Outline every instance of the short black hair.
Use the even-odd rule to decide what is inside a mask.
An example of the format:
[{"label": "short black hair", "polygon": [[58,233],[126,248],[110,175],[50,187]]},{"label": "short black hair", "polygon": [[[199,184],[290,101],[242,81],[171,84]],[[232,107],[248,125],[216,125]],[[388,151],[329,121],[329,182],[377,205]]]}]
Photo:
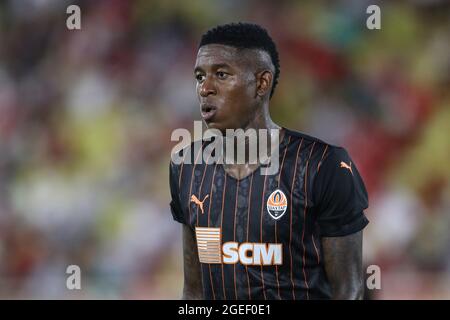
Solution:
[{"label": "short black hair", "polygon": [[270,97],[271,98],[277,85],[280,72],[280,68],[278,52],[275,43],[264,28],[256,24],[246,23],[238,22],[240,23],[232,23],[223,25],[219,25],[209,30],[202,35],[199,47],[210,44],[221,44],[244,49],[259,49],[267,52],[270,56],[273,64],[275,68],[275,72]]}]

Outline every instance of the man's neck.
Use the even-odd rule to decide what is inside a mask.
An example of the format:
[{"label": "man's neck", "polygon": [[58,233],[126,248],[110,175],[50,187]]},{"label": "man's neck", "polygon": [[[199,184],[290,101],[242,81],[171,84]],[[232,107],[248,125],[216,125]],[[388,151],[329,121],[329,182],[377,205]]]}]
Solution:
[{"label": "man's neck", "polygon": [[[256,130],[256,136],[258,148],[264,147],[268,148],[266,150],[267,159],[261,159],[258,152],[257,157],[257,163],[249,163],[249,159],[245,156],[245,164],[237,164],[236,158],[237,154],[237,144],[234,144],[234,160],[233,164],[224,164],[226,171],[235,178],[240,179],[249,175],[258,168],[261,164],[266,162],[272,153],[272,148],[278,148],[280,142],[284,136],[284,132],[281,127],[272,121],[267,108],[261,108],[263,111],[255,115],[249,123],[242,128],[244,132],[249,129],[253,129]],[[248,137],[245,140],[245,149],[246,155],[249,155],[250,146]],[[260,130],[266,130],[261,134],[267,134],[266,139],[266,144],[262,143],[260,136]]]},{"label": "man's neck", "polygon": [[248,129],[253,129],[257,130],[262,129],[280,129],[280,125],[279,127],[276,123],[274,123],[270,116],[269,110],[268,103],[259,107],[258,106],[258,111],[251,120],[251,121],[246,124],[243,129],[244,131]]}]

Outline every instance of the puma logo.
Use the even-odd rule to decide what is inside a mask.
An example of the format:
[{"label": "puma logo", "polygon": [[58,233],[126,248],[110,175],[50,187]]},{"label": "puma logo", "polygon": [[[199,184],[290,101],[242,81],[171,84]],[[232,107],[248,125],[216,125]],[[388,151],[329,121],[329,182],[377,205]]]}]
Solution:
[{"label": "puma logo", "polygon": [[340,167],[343,168],[347,169],[351,172],[352,176],[353,174],[351,166],[351,162],[350,161],[350,165],[346,164],[345,162],[341,161],[340,163]]},{"label": "puma logo", "polygon": [[205,200],[210,196],[208,195],[206,195],[204,199],[202,200],[204,201],[200,201],[195,195],[191,195],[191,202],[193,202],[200,207],[201,213],[204,214],[203,204]]}]

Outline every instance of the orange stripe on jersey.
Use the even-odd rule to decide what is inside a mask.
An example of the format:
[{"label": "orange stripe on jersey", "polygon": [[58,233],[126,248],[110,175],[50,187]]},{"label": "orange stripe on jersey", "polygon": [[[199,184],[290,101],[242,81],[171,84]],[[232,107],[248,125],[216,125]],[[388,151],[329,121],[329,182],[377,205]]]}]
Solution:
[{"label": "orange stripe on jersey", "polygon": [[178,186],[180,190],[181,184],[181,180],[184,164],[184,163],[186,156],[187,153],[186,152],[183,156],[183,160],[181,164],[180,172],[179,177],[179,186]]},{"label": "orange stripe on jersey", "polygon": [[[210,211],[213,194],[212,190],[213,188],[216,171],[217,166],[217,162],[215,165],[212,179],[211,184],[209,200],[208,215],[208,228],[210,225]],[[208,264],[210,276],[210,280],[211,286],[212,291],[214,300],[216,300],[214,287],[212,277],[211,268],[211,264]]]},{"label": "orange stripe on jersey", "polygon": [[[290,135],[284,152],[282,161],[278,177],[278,183],[277,187],[279,190],[280,184],[281,174],[283,169],[285,157],[290,143],[291,137]],[[281,300],[280,288],[278,274],[278,265],[275,265],[276,272],[276,276],[278,293],[280,300]],[[275,232],[275,243],[278,243],[277,238],[277,221],[279,220],[275,220],[275,226],[274,224]]]},{"label": "orange stripe on jersey", "polygon": [[317,263],[320,264],[320,258],[317,247],[316,246],[314,239],[314,235],[312,235],[312,241],[316,252],[317,258]]},{"label": "orange stripe on jersey", "polygon": [[311,148],[310,154],[306,164],[304,182],[305,200],[304,215],[303,226],[302,237],[303,257],[302,269],[304,277],[304,281],[307,289],[306,292],[307,298],[309,301],[309,287],[305,270],[305,251],[306,253],[304,242],[304,238],[306,226],[306,221],[307,205],[308,201],[307,186],[307,178],[309,162],[316,143],[317,142],[314,142]]},{"label": "orange stripe on jersey", "polygon": [[214,169],[211,185],[210,190],[209,202],[208,211],[208,228],[210,225],[210,213],[211,205],[213,194],[213,189],[215,176],[216,172],[217,164],[216,162]]},{"label": "orange stripe on jersey", "polygon": [[[264,176],[264,182],[262,196],[262,200],[260,218],[260,242],[263,243],[262,229],[263,219],[263,213],[265,194],[266,185],[267,173],[267,167],[266,169],[266,173]],[[260,267],[261,269],[261,275],[262,285],[263,289],[264,299],[267,300],[265,290],[264,279],[263,272],[263,268],[262,263]]]},{"label": "orange stripe on jersey", "polygon": [[216,300],[214,289],[212,280],[211,265],[212,264],[208,264],[210,277],[211,285],[211,287],[213,295],[213,299]]},{"label": "orange stripe on jersey", "polygon": [[200,155],[203,148],[203,146],[205,142],[203,142],[201,147],[196,157],[196,159],[194,162],[194,163],[191,176],[189,193],[187,198],[188,198],[189,217],[189,222],[191,219],[191,200],[190,196],[192,192],[192,186],[193,180],[196,164],[198,160],[199,155]]},{"label": "orange stripe on jersey", "polygon": [[[221,230],[224,230],[222,229],[223,223],[223,217],[224,203],[224,199],[226,187],[227,179],[227,175],[225,174],[224,184],[223,191],[222,200],[221,217]],[[224,279],[224,273],[223,264],[221,264],[222,273],[222,277],[223,291],[225,301],[227,299],[226,296],[225,286]]]},{"label": "orange stripe on jersey", "polygon": [[302,139],[297,150],[296,158],[295,162],[293,178],[291,186],[290,201],[290,229],[289,242],[290,262],[290,272],[292,287],[292,292],[294,301],[296,299],[295,294],[295,285],[293,279],[293,275],[292,254],[292,250],[291,246],[292,238],[292,206],[293,194],[293,190],[295,183],[296,175],[298,160],[299,152],[302,146],[303,141],[303,137]]},{"label": "orange stripe on jersey", "polygon": [[[211,155],[212,154],[209,154],[205,164],[205,166],[202,177],[201,183],[199,189],[199,198],[201,198],[202,187],[203,185],[205,174],[207,170],[208,165],[207,164]],[[197,219],[197,227],[199,222],[198,220],[199,218],[198,211],[200,207],[200,205],[198,205],[197,208],[197,213],[196,211]],[[203,212],[203,207],[200,208],[202,208],[202,214]],[[203,206],[203,202],[202,205]]]},{"label": "orange stripe on jersey", "polygon": [[319,172],[321,164],[322,164],[322,161],[325,155],[328,148],[328,145],[326,145],[326,148],[325,146],[324,151],[322,155],[321,159],[318,164],[317,167],[317,172]]},{"label": "orange stripe on jersey", "polygon": [[290,143],[291,137],[290,135],[284,152],[284,153],[281,166],[280,169],[278,180],[278,189],[280,185],[280,183],[281,173],[283,168],[286,154]]},{"label": "orange stripe on jersey", "polygon": [[[236,242],[236,219],[238,196],[239,184],[239,180],[237,180],[237,185],[235,195],[235,199],[234,218],[234,228],[233,241]],[[236,278],[236,264],[233,264],[234,274],[234,284],[235,294],[235,298],[237,301],[237,297]]]},{"label": "orange stripe on jersey", "polygon": [[179,175],[179,184],[178,188],[180,189],[181,185],[181,180],[184,164],[184,157],[183,159],[183,163],[182,161]]},{"label": "orange stripe on jersey", "polygon": [[[254,173],[254,172],[253,170],[251,177],[250,183],[250,187],[248,200],[248,204],[247,223],[247,227],[246,242],[249,242],[249,229],[250,213],[251,203],[252,185]],[[249,280],[248,267],[249,266],[245,265],[247,275],[248,287],[248,294],[250,301],[251,299],[250,282]]]}]

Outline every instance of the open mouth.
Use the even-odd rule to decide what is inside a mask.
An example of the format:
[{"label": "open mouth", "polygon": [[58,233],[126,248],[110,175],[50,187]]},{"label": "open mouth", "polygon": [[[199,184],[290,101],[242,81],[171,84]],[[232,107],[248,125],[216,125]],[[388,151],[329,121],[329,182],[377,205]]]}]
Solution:
[{"label": "open mouth", "polygon": [[212,119],[216,112],[216,107],[211,105],[203,104],[201,108],[201,112],[202,118],[206,121],[208,121]]}]

